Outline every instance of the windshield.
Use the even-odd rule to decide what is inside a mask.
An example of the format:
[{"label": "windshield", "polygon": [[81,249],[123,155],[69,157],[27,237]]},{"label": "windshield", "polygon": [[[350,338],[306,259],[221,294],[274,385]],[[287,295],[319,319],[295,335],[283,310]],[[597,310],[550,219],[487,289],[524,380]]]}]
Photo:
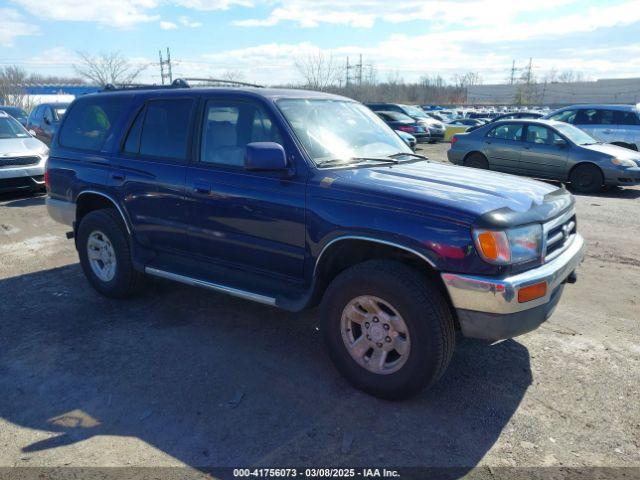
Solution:
[{"label": "windshield", "polygon": [[4,117],[0,117],[0,139],[25,138],[30,136],[28,132],[24,129],[20,123],[13,118],[8,116]]},{"label": "windshield", "polygon": [[349,101],[328,99],[280,99],[277,104],[312,160],[317,164],[330,160],[343,160],[347,163],[350,159],[368,157],[383,158],[400,152],[411,154],[411,150],[400,137],[396,134],[375,114],[368,108],[361,104]]},{"label": "windshield", "polygon": [[58,107],[53,109],[54,111],[54,117],[56,121],[60,121],[66,111],[66,107],[64,108],[58,108]]},{"label": "windshield", "polygon": [[571,141],[576,144],[581,145],[598,143],[595,139],[582,130],[569,124],[561,123],[554,126],[558,131],[564,135]]},{"label": "windshield", "polygon": [[428,118],[428,115],[421,109],[417,107],[407,105],[403,105],[404,110],[410,115],[419,117],[424,118]]},{"label": "windshield", "polygon": [[25,118],[27,115],[25,111],[19,108],[15,107],[2,107],[0,110],[4,111],[15,118]]}]

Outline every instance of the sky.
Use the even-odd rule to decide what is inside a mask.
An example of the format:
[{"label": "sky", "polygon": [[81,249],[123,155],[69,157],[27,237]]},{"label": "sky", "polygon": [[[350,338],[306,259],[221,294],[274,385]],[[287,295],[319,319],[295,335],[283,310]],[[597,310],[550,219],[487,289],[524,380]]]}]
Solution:
[{"label": "sky", "polygon": [[298,83],[303,79],[294,64],[320,51],[337,64],[355,63],[361,53],[365,63],[375,66],[378,80],[401,77],[406,81],[414,81],[425,75],[440,75],[448,80],[458,73],[478,72],[484,83],[501,83],[508,79],[513,60],[517,67],[524,67],[532,57],[534,75],[541,79],[552,69],[581,71],[588,79],[640,77],[640,0],[484,0],[78,0],[0,0],[0,66],[18,65],[30,72],[73,76],[79,50],[91,54],[119,51],[135,65],[145,66],[141,80],[161,82],[157,51],[170,46],[174,77],[217,77],[228,71],[240,72],[244,80],[266,84]]}]

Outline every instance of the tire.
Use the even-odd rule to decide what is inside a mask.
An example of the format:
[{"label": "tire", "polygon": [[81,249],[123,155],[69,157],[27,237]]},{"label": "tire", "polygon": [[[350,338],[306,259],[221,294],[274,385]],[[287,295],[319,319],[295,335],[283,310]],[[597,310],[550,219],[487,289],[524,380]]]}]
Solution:
[{"label": "tire", "polygon": [[[82,220],[79,226],[77,236],[77,247],[83,272],[91,284],[99,293],[112,298],[125,298],[139,292],[142,285],[143,275],[134,269],[132,262],[128,235],[120,217],[115,210],[105,209],[90,212]],[[94,261],[90,260],[90,249],[95,255],[101,257]],[[113,269],[108,268],[112,265]]]},{"label": "tire", "polygon": [[[411,397],[437,381],[445,371],[451,359],[455,343],[455,333],[453,316],[443,294],[418,271],[398,262],[386,260],[371,260],[352,267],[339,274],[328,287],[321,306],[323,336],[331,358],[338,370],[357,388],[377,397],[395,400]],[[384,358],[376,364],[376,351],[387,350]],[[354,347],[354,357],[347,345],[356,345],[356,340],[360,340],[359,347]],[[352,321],[355,317],[360,323],[360,329]],[[394,349],[396,344],[403,347],[398,350]]]},{"label": "tire", "polygon": [[464,162],[464,166],[481,169],[488,169],[489,167],[488,161],[486,157],[482,154],[478,152],[475,152],[468,155]]},{"label": "tire", "polygon": [[602,188],[603,182],[603,174],[598,166],[591,164],[582,164],[577,166],[571,171],[569,179],[572,189],[579,193],[596,193]]}]

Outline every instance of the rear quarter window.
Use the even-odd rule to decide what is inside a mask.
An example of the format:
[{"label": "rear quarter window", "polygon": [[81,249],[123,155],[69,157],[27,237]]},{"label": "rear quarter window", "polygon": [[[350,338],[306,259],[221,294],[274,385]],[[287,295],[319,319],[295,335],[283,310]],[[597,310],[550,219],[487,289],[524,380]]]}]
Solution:
[{"label": "rear quarter window", "polygon": [[101,150],[108,135],[115,124],[119,121],[128,105],[129,101],[127,97],[98,96],[81,100],[73,105],[71,109],[66,113],[66,118],[60,130],[58,142],[62,146],[77,149],[96,152]]}]

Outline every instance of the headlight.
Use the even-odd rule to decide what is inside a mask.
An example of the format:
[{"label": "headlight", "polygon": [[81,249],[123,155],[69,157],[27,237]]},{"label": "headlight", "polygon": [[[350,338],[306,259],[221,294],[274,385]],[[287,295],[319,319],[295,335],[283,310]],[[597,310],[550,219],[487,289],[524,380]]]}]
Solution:
[{"label": "headlight", "polygon": [[627,159],[613,158],[612,160],[611,158],[611,163],[617,166],[628,167],[635,167],[638,165],[633,160]]},{"label": "headlight", "polygon": [[500,265],[523,263],[540,257],[542,245],[542,226],[539,224],[532,225],[499,231],[494,230],[478,229],[474,230],[473,235],[476,246],[482,258],[489,263]]}]

